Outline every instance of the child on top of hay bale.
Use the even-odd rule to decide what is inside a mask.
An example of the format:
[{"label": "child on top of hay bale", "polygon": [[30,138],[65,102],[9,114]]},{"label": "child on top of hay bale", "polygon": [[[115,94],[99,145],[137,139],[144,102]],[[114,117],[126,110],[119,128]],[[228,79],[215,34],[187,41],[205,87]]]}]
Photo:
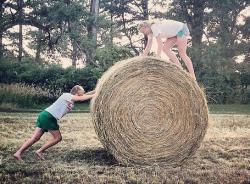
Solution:
[{"label": "child on top of hay bale", "polygon": [[[187,46],[187,42],[189,37],[189,30],[186,24],[177,21],[171,20],[166,20],[159,23],[152,23],[144,22],[140,24],[139,25],[138,30],[148,37],[148,39],[146,47],[144,51],[143,52],[143,56],[147,56],[151,48],[152,44],[153,37],[155,37],[157,41],[158,46],[157,53],[157,57],[161,57],[161,51],[163,50],[165,54],[169,57],[169,59],[173,62],[178,66],[181,67],[181,65],[178,59],[175,54],[171,49],[176,43],[178,50],[180,56],[186,65],[189,72],[194,79],[196,79],[194,71],[192,62],[191,60],[186,53]],[[162,39],[165,39],[165,42],[162,41]]]},{"label": "child on top of hay bale", "polygon": [[70,93],[64,93],[50,106],[40,113],[37,119],[36,126],[35,130],[31,138],[26,141],[13,156],[16,160],[21,161],[22,161],[21,155],[22,155],[25,150],[26,150],[41,138],[45,131],[46,132],[50,132],[53,137],[53,139],[44,144],[42,147],[35,152],[41,159],[42,157],[43,159],[42,154],[45,150],[61,141],[62,137],[60,132],[59,129],[58,120],[62,118],[65,114],[72,110],[75,101],[84,101],[90,99],[95,96],[95,91],[91,91],[87,93],[86,94],[82,86],[76,85],[71,89]]}]

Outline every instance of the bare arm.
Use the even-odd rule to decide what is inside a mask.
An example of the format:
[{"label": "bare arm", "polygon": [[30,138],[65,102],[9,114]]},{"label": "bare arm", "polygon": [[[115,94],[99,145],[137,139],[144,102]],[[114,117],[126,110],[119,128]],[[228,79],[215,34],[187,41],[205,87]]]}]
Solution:
[{"label": "bare arm", "polygon": [[95,90],[91,91],[88,92],[84,94],[88,95],[91,95],[95,93]]},{"label": "bare arm", "polygon": [[76,102],[77,101],[83,101],[88,100],[94,97],[95,95],[96,94],[92,94],[90,95],[85,94],[81,96],[74,95],[74,97],[73,95],[72,101]]},{"label": "bare arm", "polygon": [[161,37],[159,36],[156,37],[158,46],[157,49],[157,57],[161,57],[161,53],[162,49],[163,46]]},{"label": "bare arm", "polygon": [[145,50],[143,52],[143,56],[147,56],[152,46],[152,43],[153,39],[152,34],[151,34],[147,36],[148,38],[147,44]]}]

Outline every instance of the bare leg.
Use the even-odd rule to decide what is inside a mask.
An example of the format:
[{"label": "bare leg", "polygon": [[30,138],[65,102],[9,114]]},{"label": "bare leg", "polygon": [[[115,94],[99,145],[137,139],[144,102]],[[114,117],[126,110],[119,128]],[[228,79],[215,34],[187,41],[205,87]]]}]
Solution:
[{"label": "bare leg", "polygon": [[53,139],[44,144],[41,148],[36,151],[36,153],[41,159],[42,157],[42,153],[47,149],[51,147],[56,144],[62,140],[62,138],[61,134],[59,130],[53,130],[55,131],[50,130],[48,131],[52,134],[53,138]]},{"label": "bare leg", "polygon": [[186,54],[187,44],[187,39],[188,41],[187,37],[179,38],[178,36],[177,41],[177,45],[180,57],[181,57],[187,67],[188,70],[192,77],[196,80],[195,74],[194,71],[192,62],[188,55]]},{"label": "bare leg", "polygon": [[180,63],[178,59],[175,54],[171,49],[176,43],[177,39],[176,37],[171,37],[173,38],[168,38],[164,44],[163,49],[164,53],[168,56],[170,60],[178,66],[182,68]]},{"label": "bare leg", "polygon": [[21,161],[22,161],[21,156],[25,150],[26,150],[41,138],[41,137],[44,133],[44,131],[40,128],[37,127],[34,132],[31,138],[29,139],[24,143],[23,144],[19,150],[13,155],[16,160]]}]

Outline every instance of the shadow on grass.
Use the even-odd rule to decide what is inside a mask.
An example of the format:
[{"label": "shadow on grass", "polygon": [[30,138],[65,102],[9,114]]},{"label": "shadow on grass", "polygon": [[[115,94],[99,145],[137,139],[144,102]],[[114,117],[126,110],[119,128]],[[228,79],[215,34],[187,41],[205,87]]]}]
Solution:
[{"label": "shadow on grass", "polygon": [[69,150],[60,158],[65,162],[69,162],[67,163],[74,162],[82,162],[94,165],[106,165],[108,166],[118,164],[117,160],[113,157],[114,156],[105,150],[106,149],[100,148],[86,148],[88,149],[80,150]]}]

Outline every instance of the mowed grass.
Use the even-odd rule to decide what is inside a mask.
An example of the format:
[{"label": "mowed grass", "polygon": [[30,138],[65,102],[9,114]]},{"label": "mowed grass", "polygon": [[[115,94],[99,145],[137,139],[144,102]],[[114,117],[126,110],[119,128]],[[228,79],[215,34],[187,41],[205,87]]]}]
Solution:
[{"label": "mowed grass", "polygon": [[[250,115],[250,104],[209,104],[208,106],[211,114],[246,114]],[[16,112],[39,112],[43,110],[52,104],[53,103],[41,104],[34,106],[36,107],[28,108],[21,108],[16,105],[16,104],[7,103],[4,103],[0,104],[0,111],[11,112],[15,111]],[[87,102],[78,102],[74,104],[74,107],[72,111],[73,113],[76,112],[76,113],[81,112],[89,112],[90,110],[90,105],[89,101]]]},{"label": "mowed grass", "polygon": [[[0,111],[5,112],[39,112],[45,109],[51,105],[53,103],[41,104],[37,105],[34,107],[30,108],[18,107],[17,104],[7,103],[3,103],[1,104],[0,105]],[[90,110],[90,106],[88,102],[79,102],[74,104],[74,107],[72,112],[89,112]]]},{"label": "mowed grass", "polygon": [[250,104],[208,104],[210,113],[217,114],[249,114],[250,116]]},{"label": "mowed grass", "polygon": [[34,125],[37,115],[36,113],[1,113],[0,118],[0,183],[103,183],[178,183],[182,184],[209,183],[240,183],[245,184],[250,183],[250,115],[228,115],[216,114],[210,115],[210,122],[208,130],[202,145],[193,157],[188,160],[180,167],[141,166],[135,167],[119,165],[113,156],[108,153],[103,148],[96,135],[91,120],[90,114],[86,113],[72,113],[67,115],[60,123],[63,141],[50,149],[44,155],[46,160],[39,160],[33,152],[51,137],[48,133],[37,143],[26,152],[23,157],[25,163],[18,163],[12,159],[12,155],[26,139],[28,139],[34,130]]}]

